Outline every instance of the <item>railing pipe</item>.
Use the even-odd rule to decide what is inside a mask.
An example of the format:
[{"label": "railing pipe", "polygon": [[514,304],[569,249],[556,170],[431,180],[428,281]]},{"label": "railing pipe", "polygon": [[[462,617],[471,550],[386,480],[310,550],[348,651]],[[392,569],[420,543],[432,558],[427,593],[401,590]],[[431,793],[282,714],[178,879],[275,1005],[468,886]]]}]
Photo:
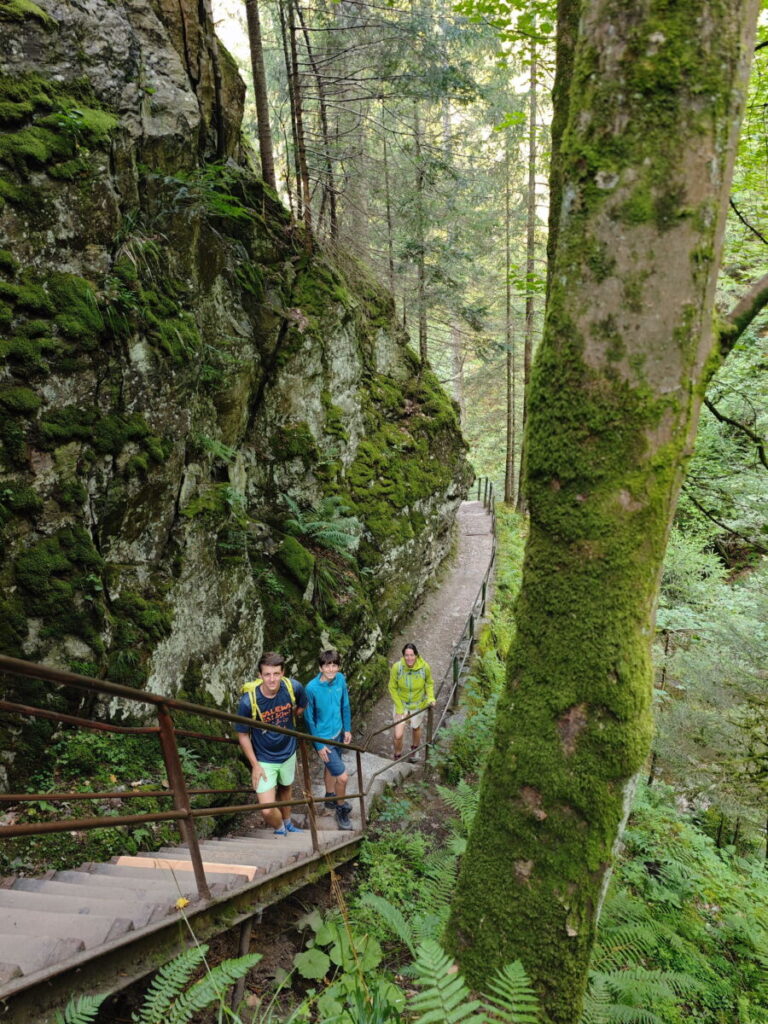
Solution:
[{"label": "railing pipe", "polygon": [[319,852],[319,842],[317,828],[314,796],[313,796],[307,749],[307,741],[303,738],[299,740],[299,746],[302,769],[305,799],[306,797],[312,845],[313,852]]},{"label": "railing pipe", "polygon": [[160,742],[175,808],[184,812],[184,818],[179,820],[179,827],[182,839],[188,846],[199,897],[208,901],[211,897],[206,878],[195,825],[191,813],[191,805],[174,735],[173,721],[167,706],[161,705],[157,708]]},{"label": "railing pipe", "polygon": [[361,753],[358,749],[356,752],[356,759],[358,780],[359,802],[361,818],[361,828],[365,829],[367,821],[366,816],[366,811],[364,793],[364,787],[362,769],[362,757]]}]

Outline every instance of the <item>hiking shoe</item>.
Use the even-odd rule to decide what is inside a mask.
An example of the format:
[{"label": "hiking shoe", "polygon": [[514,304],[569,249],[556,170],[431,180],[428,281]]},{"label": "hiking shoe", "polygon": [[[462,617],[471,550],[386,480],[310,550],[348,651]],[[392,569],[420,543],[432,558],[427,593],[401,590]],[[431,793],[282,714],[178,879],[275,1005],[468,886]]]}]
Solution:
[{"label": "hiking shoe", "polygon": [[335,816],[338,828],[341,830],[352,830],[353,828],[348,812],[339,807],[336,811]]},{"label": "hiking shoe", "polygon": [[407,759],[408,763],[414,764],[418,762],[418,747],[412,747],[409,755]]},{"label": "hiking shoe", "polygon": [[285,822],[283,827],[286,833],[303,833],[303,829],[299,828],[292,823],[293,822],[289,820]]},{"label": "hiking shoe", "polygon": [[280,828],[273,831],[274,836],[285,836],[289,833],[287,827],[284,825]]},{"label": "hiking shoe", "polygon": [[351,812],[352,808],[351,804],[347,800],[340,803],[336,802],[336,807],[342,810],[348,814]]}]

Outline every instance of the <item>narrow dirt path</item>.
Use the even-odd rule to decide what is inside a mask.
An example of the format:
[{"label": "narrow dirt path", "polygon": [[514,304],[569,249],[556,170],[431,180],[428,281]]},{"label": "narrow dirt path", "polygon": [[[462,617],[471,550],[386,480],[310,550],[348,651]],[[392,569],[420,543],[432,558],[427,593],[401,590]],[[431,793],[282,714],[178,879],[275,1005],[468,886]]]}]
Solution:
[{"label": "narrow dirt path", "polygon": [[[407,624],[393,641],[389,654],[390,665],[401,657],[402,646],[409,641],[415,643],[421,655],[429,662],[437,688],[443,676],[450,668],[452,650],[460,636],[490,560],[493,542],[491,517],[480,501],[465,501],[460,507],[457,517],[458,532],[456,550],[437,585],[428,593]],[[386,690],[362,722],[354,723],[356,738],[362,738],[392,721],[392,702]],[[372,740],[372,748],[382,756],[391,757],[392,735],[388,732]]]}]

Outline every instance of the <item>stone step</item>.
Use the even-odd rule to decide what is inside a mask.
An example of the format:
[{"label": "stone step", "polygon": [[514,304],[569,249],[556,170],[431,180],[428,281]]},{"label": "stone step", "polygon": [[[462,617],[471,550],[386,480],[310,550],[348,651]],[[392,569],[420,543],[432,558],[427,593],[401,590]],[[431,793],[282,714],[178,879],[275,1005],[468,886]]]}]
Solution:
[{"label": "stone step", "polygon": [[23,976],[20,967],[16,964],[10,964],[0,963],[0,989],[4,988],[7,985],[14,979]]},{"label": "stone step", "polygon": [[48,938],[76,938],[82,940],[86,949],[97,947],[113,940],[134,929],[132,921],[126,917],[116,918],[91,914],[68,913],[68,914],[49,912],[42,908],[6,908],[0,918],[0,935],[41,936]]},{"label": "stone step", "polygon": [[[56,913],[94,913],[101,916],[128,917],[137,929],[168,914],[174,903],[167,900],[150,903],[127,901],[115,894],[114,898],[108,898],[104,892],[95,893],[92,889],[68,883],[52,882],[33,879],[20,878],[15,881],[10,889],[0,889],[0,907],[11,907],[42,906],[46,910]],[[36,902],[30,903],[31,897]],[[0,962],[5,962],[1,956]]]},{"label": "stone step", "polygon": [[[279,869],[283,865],[293,861],[296,856],[300,856],[303,851],[295,851],[275,849],[260,850],[232,849],[222,842],[220,850],[211,851],[206,849],[203,854],[204,863],[216,866],[221,870],[223,865],[248,867],[264,869],[268,872]],[[182,847],[162,849],[153,855],[147,855],[147,859],[166,857],[170,859],[174,858],[180,861],[189,861],[191,857],[188,849]]]},{"label": "stone step", "polygon": [[0,963],[17,966],[23,975],[29,975],[50,965],[59,963],[77,954],[85,948],[82,940],[75,938],[55,938],[0,935]]},{"label": "stone step", "polygon": [[[102,873],[95,865],[93,871],[76,870],[55,872],[51,880],[96,887],[105,890],[110,890],[117,897],[130,893],[132,898],[146,902],[161,901],[168,899],[177,900],[181,895],[190,900],[197,898],[197,890],[194,877],[191,871],[178,872],[183,876],[177,884],[169,870],[156,870],[138,877],[122,876],[118,874]],[[225,886],[215,883],[211,877],[208,881],[212,891],[217,894],[225,892]]]}]

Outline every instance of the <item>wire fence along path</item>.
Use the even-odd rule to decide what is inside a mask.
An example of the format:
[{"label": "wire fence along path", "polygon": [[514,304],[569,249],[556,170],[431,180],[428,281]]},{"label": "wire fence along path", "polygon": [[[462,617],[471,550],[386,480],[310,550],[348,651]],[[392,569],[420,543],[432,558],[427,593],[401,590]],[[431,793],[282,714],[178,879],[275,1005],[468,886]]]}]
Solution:
[{"label": "wire fence along path", "polygon": [[[143,825],[149,822],[175,821],[181,844],[133,856],[120,856],[105,864],[87,864],[75,871],[48,872],[44,878],[14,878],[0,889],[0,996],[4,1021],[47,1021],[45,1005],[59,1005],[63,995],[98,984],[116,990],[148,972],[189,944],[189,925],[199,940],[241,924],[241,948],[246,947],[254,917],[265,906],[354,856],[367,824],[367,805],[393,767],[391,759],[374,758],[383,765],[371,770],[370,741],[387,727],[368,736],[363,745],[351,743],[345,747],[356,763],[349,798],[357,804],[354,832],[329,831],[323,820],[324,796],[314,796],[307,736],[290,729],[269,728],[298,738],[301,771],[292,805],[305,807],[307,831],[276,838],[271,831],[258,829],[246,837],[200,840],[196,824],[198,818],[255,811],[251,785],[218,790],[189,787],[179,754],[178,737],[238,746],[236,737],[175,727],[173,713],[180,712],[229,729],[237,722],[264,729],[265,725],[224,711],[0,655],[0,670],[18,694],[29,680],[40,680],[99,698],[120,698],[154,715],[154,724],[137,727],[120,726],[25,703],[0,700],[0,711],[12,721],[48,719],[71,728],[157,736],[167,778],[168,789],[104,792],[0,793],[0,808],[7,810],[34,801],[65,809],[82,801],[121,801],[150,797],[170,802],[168,809],[151,813],[107,814],[20,823],[5,813],[0,830],[0,841],[22,836]],[[457,700],[461,677],[472,651],[478,620],[484,616],[489,582],[495,558],[495,511],[492,485],[484,481],[483,505],[492,519],[494,537],[489,564],[437,689],[439,710],[430,709],[421,757],[426,760],[438,729]],[[288,801],[263,806],[284,807]]]}]

